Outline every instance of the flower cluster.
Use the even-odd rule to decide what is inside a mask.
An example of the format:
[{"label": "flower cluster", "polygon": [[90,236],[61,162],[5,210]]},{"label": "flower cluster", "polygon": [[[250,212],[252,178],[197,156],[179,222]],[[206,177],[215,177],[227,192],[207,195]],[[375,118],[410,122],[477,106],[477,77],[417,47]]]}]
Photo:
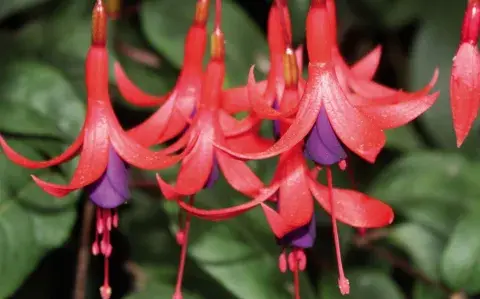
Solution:
[{"label": "flower cluster", "polygon": [[[159,107],[147,120],[128,130],[124,130],[117,120],[110,100],[108,78],[107,20],[115,8],[105,8],[102,0],[97,0],[93,10],[91,45],[85,61],[85,81],[87,93],[87,112],[82,130],[71,146],[61,154],[48,161],[33,161],[17,153],[0,135],[0,144],[6,156],[18,165],[31,169],[52,167],[79,156],[78,165],[69,184],[61,185],[32,176],[39,187],[53,196],[62,197],[75,190],[85,189],[96,208],[96,236],[92,246],[92,254],[103,256],[105,261],[105,280],[99,291],[103,299],[111,298],[108,272],[111,253],[110,232],[119,225],[116,208],[129,198],[128,169],[132,166],[145,170],[161,170],[180,163],[180,169],[173,185],[157,175],[159,189],[165,198],[177,204],[186,215],[177,236],[177,241],[182,248],[174,299],[182,299],[182,285],[191,216],[221,222],[258,207],[262,210],[274,236],[282,250],[278,261],[279,271],[293,271],[295,279],[295,298],[300,298],[299,273],[307,267],[305,250],[313,246],[316,238],[315,201],[331,216],[339,279],[338,283],[341,294],[349,294],[349,282],[343,271],[337,221],[362,230],[386,226],[392,223],[395,214],[388,205],[359,191],[334,187],[332,169],[336,164],[342,170],[349,168],[349,152],[373,164],[385,145],[385,130],[393,129],[411,122],[431,107],[438,97],[439,92],[431,92],[438,78],[438,70],[434,70],[430,82],[418,91],[408,92],[384,86],[373,79],[380,61],[381,47],[377,47],[353,65],[348,65],[342,56],[336,39],[337,31],[335,0],[311,0],[306,23],[306,45],[308,56],[308,75],[303,79],[303,47],[293,48],[290,17],[286,0],[275,0],[269,12],[267,33],[270,67],[266,80],[256,82],[252,66],[244,86],[225,89],[225,38],[222,31],[221,0],[215,0],[215,19],[213,31],[208,35],[206,24],[209,14],[210,0],[197,0],[193,22],[185,38],[183,67],[174,88],[164,96],[147,95],[130,81],[120,64],[115,63],[115,76],[120,93],[125,100],[138,107]],[[451,78],[451,98],[454,124],[458,147],[466,137],[477,114],[479,103],[479,82],[480,62],[477,48],[480,20],[480,0],[470,0],[465,17],[460,47],[454,61]],[[195,195],[204,189],[213,187],[221,174],[229,185],[249,199],[241,205],[205,211],[195,206]],[[272,182],[264,182],[249,167],[245,161],[266,159],[279,156]],[[262,137],[257,131],[264,120],[272,121],[272,138]],[[320,172],[326,175],[326,186],[317,180]],[[160,144],[169,144],[157,152],[149,148]],[[240,120],[233,115],[245,111],[248,115]],[[207,66],[203,67],[205,55],[209,58]],[[210,52],[205,51],[210,40]]]}]

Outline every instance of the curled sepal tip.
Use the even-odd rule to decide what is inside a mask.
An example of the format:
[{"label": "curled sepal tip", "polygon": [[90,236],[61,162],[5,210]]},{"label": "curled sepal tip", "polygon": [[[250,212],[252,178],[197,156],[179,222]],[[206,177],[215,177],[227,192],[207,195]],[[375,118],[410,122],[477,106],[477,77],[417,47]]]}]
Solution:
[{"label": "curled sepal tip", "polygon": [[105,46],[107,38],[107,12],[103,4],[103,0],[97,0],[92,13],[92,44],[99,46]]}]

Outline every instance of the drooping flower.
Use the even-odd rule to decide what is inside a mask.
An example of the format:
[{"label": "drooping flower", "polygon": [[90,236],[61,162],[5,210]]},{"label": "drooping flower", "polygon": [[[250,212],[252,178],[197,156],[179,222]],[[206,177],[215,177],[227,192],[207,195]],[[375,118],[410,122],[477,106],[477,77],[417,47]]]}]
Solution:
[{"label": "drooping flower", "polygon": [[144,93],[130,81],[119,63],[115,63],[115,74],[119,90],[123,97],[129,102],[135,105],[143,107],[162,105],[159,109],[143,122],[129,131],[130,136],[140,141],[145,146],[149,146],[162,143],[171,139],[180,134],[184,130],[187,125],[187,119],[193,113],[201,91],[201,83],[203,75],[202,63],[206,48],[206,24],[208,16],[209,6],[210,0],[198,0],[196,6],[194,21],[186,35],[183,66],[175,86],[170,92],[162,96],[155,96]]},{"label": "drooping flower", "polygon": [[[201,93],[201,84],[204,73],[203,68],[203,59],[206,48],[206,25],[210,0],[197,0],[194,21],[187,34],[185,41],[183,66],[175,87],[168,94],[161,96],[155,96],[144,93],[130,81],[119,63],[115,63],[115,75],[120,92],[127,101],[135,105],[144,107],[163,105],[146,120],[129,131],[129,135],[145,146],[149,146],[165,142],[183,133],[188,125],[188,120],[195,112]],[[256,122],[245,121],[241,122],[229,120],[229,114],[248,110],[247,88],[244,86],[234,88],[222,91],[222,102],[226,104],[225,110],[221,114],[227,136],[236,136],[258,128]],[[265,86],[265,82],[260,82],[258,86]],[[223,118],[228,118],[224,123]]]},{"label": "drooping flower", "polygon": [[111,296],[108,275],[109,259],[112,249],[110,242],[110,230],[118,225],[118,217],[114,209],[126,201],[129,196],[128,185],[127,164],[147,170],[159,170],[170,166],[180,161],[184,154],[170,155],[168,151],[160,152],[152,152],[134,141],[124,132],[115,115],[110,101],[108,89],[108,55],[106,47],[107,19],[106,11],[101,0],[97,0],[92,16],[92,42],[86,60],[87,113],[83,127],[79,135],[73,143],[67,150],[58,156],[48,161],[33,161],[15,152],[0,136],[0,143],[6,156],[15,163],[27,168],[44,168],[60,164],[80,155],[79,163],[68,186],[43,181],[39,178],[32,176],[35,182],[46,192],[57,197],[63,197],[71,192],[85,187],[92,201],[97,207],[96,238],[91,250],[95,254],[102,253],[105,259],[105,281],[100,290],[102,298],[107,299]]},{"label": "drooping flower", "polygon": [[[232,187],[243,194],[252,197],[268,197],[272,194],[260,194],[259,190],[264,188],[263,184],[248,167],[244,162],[233,158],[229,155],[216,149],[213,145],[213,139],[222,144],[233,145],[246,150],[250,147],[254,148],[266,148],[272,144],[249,132],[233,137],[226,137],[224,129],[220,122],[225,120],[236,121],[234,117],[219,119],[222,112],[221,102],[222,96],[222,87],[225,75],[225,67],[224,58],[225,54],[223,33],[220,28],[220,0],[216,1],[217,12],[216,25],[211,37],[211,55],[202,84],[202,90],[199,100],[198,107],[190,120],[188,120],[189,126],[182,138],[187,139],[189,149],[182,163],[174,186],[167,183],[157,174],[158,183],[162,192],[167,199],[176,199],[180,201],[182,197],[190,197],[190,205],[194,205],[194,196],[203,189],[212,187],[221,172]],[[177,237],[181,242],[182,248],[175,293],[173,298],[178,299],[182,297],[181,288],[187,248],[190,223],[190,215],[186,215],[184,226]]]},{"label": "drooping flower", "polygon": [[450,82],[450,94],[453,123],[457,141],[457,147],[460,147],[467,136],[477,116],[480,103],[480,55],[477,48],[477,43],[479,38],[480,26],[480,1],[476,0],[469,0],[463,22],[460,45],[453,60]]},{"label": "drooping flower", "polygon": [[[244,109],[251,113],[238,125],[244,130],[253,125],[258,123],[263,119],[276,119],[280,117],[292,116],[296,111],[297,107],[292,107],[283,113],[281,113],[273,108],[276,103],[277,99],[283,96],[284,88],[284,79],[283,58],[285,45],[291,43],[291,28],[289,12],[285,0],[279,0],[272,3],[269,14],[267,29],[267,36],[269,48],[270,62],[270,67],[265,86],[265,81],[256,82],[252,67],[249,74],[247,92],[241,101],[246,102]],[[299,47],[296,51],[297,59],[301,60],[303,47]],[[225,110],[232,109],[228,106],[231,101],[224,101],[223,105]],[[242,129],[233,129],[232,132],[242,131]],[[303,79],[300,80],[303,88]]]},{"label": "drooping flower", "polygon": [[[180,206],[190,213],[198,217],[217,221],[230,218],[257,206],[261,205],[270,226],[282,247],[292,249],[288,255],[283,251],[279,258],[279,268],[284,273],[288,268],[294,273],[296,298],[300,298],[299,289],[298,272],[304,270],[306,266],[306,257],[303,250],[312,246],[315,240],[314,197],[326,212],[331,213],[339,271],[339,286],[343,294],[348,293],[349,285],[343,271],[340,253],[340,246],[336,223],[337,220],[358,228],[368,228],[385,226],[393,221],[393,210],[385,204],[362,193],[345,189],[333,188],[330,168],[326,169],[327,174],[328,188],[316,182],[317,170],[310,171],[303,155],[303,142],[280,155],[280,159],[271,184],[261,195],[277,194],[271,197],[258,197],[239,206],[216,210],[204,210],[196,208],[184,202],[179,201]],[[284,111],[298,103],[301,94],[299,90],[299,73],[295,55],[291,47],[287,47],[284,57],[284,90],[277,104],[280,111]],[[288,130],[289,123],[284,121],[276,122],[280,135]],[[267,204],[267,199],[275,204],[273,208]],[[329,147],[333,140],[329,139],[326,143]]]},{"label": "drooping flower", "polygon": [[391,95],[370,99],[344,90],[339,82],[338,74],[335,70],[335,62],[333,58],[332,50],[336,39],[332,34],[331,25],[326,3],[326,0],[312,0],[307,19],[307,45],[310,61],[308,69],[308,78],[296,117],[287,131],[275,144],[264,152],[256,153],[242,153],[236,150],[218,145],[222,149],[238,158],[247,159],[262,159],[275,156],[284,152],[299,144],[310,132],[319,118],[320,111],[324,109],[335,134],[345,146],[364,159],[373,163],[385,143],[385,135],[383,130],[398,127],[407,123],[415,118],[429,108],[438,96],[438,92],[428,96],[428,92],[436,81],[436,74],[430,83],[421,91],[411,94],[401,92]]}]

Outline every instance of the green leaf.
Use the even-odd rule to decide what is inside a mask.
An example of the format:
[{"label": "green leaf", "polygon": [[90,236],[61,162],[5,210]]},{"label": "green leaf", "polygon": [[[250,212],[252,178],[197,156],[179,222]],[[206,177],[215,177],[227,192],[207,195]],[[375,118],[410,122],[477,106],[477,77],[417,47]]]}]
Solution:
[{"label": "green leaf", "polygon": [[480,292],[480,238],[478,238],[478,228],[480,225],[480,206],[470,210],[458,223],[455,227],[444,252],[441,265],[443,278],[449,286],[455,290],[463,290],[471,294]]},{"label": "green leaf", "polygon": [[[141,18],[143,29],[147,37],[155,48],[167,58],[176,67],[181,68],[183,63],[184,43],[185,36],[193,20],[195,9],[195,0],[183,0],[182,6],[178,6],[178,1],[174,0],[164,0],[162,1],[147,1],[142,5]],[[225,34],[226,41],[226,59],[227,79],[232,85],[245,84],[250,66],[255,63],[256,59],[262,55],[268,53],[265,38],[260,30],[238,4],[231,0],[226,0],[222,2],[222,28]],[[209,18],[209,28],[212,28],[213,18]],[[213,15],[213,6],[211,13]]]},{"label": "green leaf", "polygon": [[49,0],[3,0],[0,4],[0,20],[10,15],[21,11],[43,3],[45,3]]},{"label": "green leaf", "polygon": [[440,287],[436,286],[428,285],[421,281],[416,281],[414,285],[413,292],[413,299],[445,299],[449,298],[447,293],[442,292],[442,291]]},{"label": "green leaf", "polygon": [[[127,237],[131,245],[131,257],[132,261],[127,264],[133,277],[135,289],[128,298],[133,299],[150,298],[158,296],[169,298],[174,292],[175,283],[180,252],[179,247],[169,230],[169,220],[163,209],[163,203],[158,200],[158,191],[151,194],[144,193],[137,190],[133,190],[131,203],[125,205],[125,209],[120,214],[120,229]],[[206,273],[202,271],[192,259],[187,259],[183,286],[184,298],[212,298],[216,296],[223,298],[232,298],[232,295],[216,282]]]},{"label": "green leaf", "polygon": [[370,189],[372,195],[390,204],[396,212],[404,215],[410,220],[433,229],[437,232],[448,235],[459,217],[464,212],[467,205],[475,201],[480,195],[480,191],[477,187],[477,181],[479,169],[477,164],[472,163],[459,154],[421,151],[403,157],[392,164],[378,176]]},{"label": "green leaf", "polygon": [[309,0],[300,0],[298,1],[289,1],[288,4],[290,16],[291,17],[293,41],[303,41],[305,34],[305,29],[306,17],[309,7]]},{"label": "green leaf", "polygon": [[406,25],[417,17],[424,7],[423,8],[423,4],[415,0],[364,0],[364,5],[366,5],[370,10],[374,12],[383,26],[395,29]]},{"label": "green leaf", "polygon": [[439,266],[442,256],[443,250],[445,246],[445,240],[426,228],[417,224],[409,223],[405,223],[397,225],[390,229],[390,232],[388,238],[393,244],[407,252],[409,256],[414,262],[415,266],[431,279],[437,281],[440,279],[439,274]]},{"label": "green leaf", "polygon": [[12,133],[35,135],[48,135],[67,139],[79,133],[84,117],[84,107],[69,84],[56,69],[46,64],[35,61],[18,60],[7,64],[1,71],[3,77],[0,83],[0,120],[0,130]]},{"label": "green leaf", "polygon": [[[377,270],[363,269],[355,269],[357,270],[347,271],[347,276],[350,282],[350,293],[348,297],[350,299],[383,299],[387,298],[392,299],[405,299],[405,298],[400,289],[388,274]],[[322,279],[319,286],[320,294],[319,298],[337,299],[345,298],[340,292],[338,288],[337,277],[333,275],[330,275],[323,278]]]},{"label": "green leaf", "polygon": [[[170,298],[174,291],[175,285],[172,281],[172,277],[174,277],[175,273],[166,269],[158,267],[144,267],[140,268],[137,268],[136,271],[141,271],[141,274],[137,273],[136,275],[140,275],[144,277],[145,281],[140,283],[139,290],[135,291],[126,297],[126,299],[146,299],[155,298],[159,296],[167,298]],[[187,291],[182,291],[183,299],[197,299],[206,298],[198,294]]]},{"label": "green leaf", "polygon": [[[452,149],[456,149],[456,144],[454,134],[450,107],[449,90],[450,72],[452,65],[452,60],[455,55],[460,39],[461,24],[466,2],[453,1],[447,0],[429,0],[424,3],[429,8],[422,11],[423,23],[413,43],[412,56],[410,63],[411,74],[410,79],[410,86],[413,88],[421,88],[431,78],[434,68],[439,67],[440,71],[440,75],[435,89],[440,91],[440,95],[437,101],[421,118],[422,124],[424,124],[428,133],[440,146]],[[475,138],[468,138],[461,149],[473,155],[477,155],[478,140]],[[473,136],[478,136],[478,125],[469,134]]]},{"label": "green leaf", "polygon": [[[0,155],[0,247],[2,251],[0,258],[0,275],[2,279],[0,286],[0,298],[5,298],[12,294],[23,282],[26,277],[34,270],[40,260],[47,251],[61,245],[68,237],[76,217],[74,202],[78,194],[74,193],[61,200],[52,201],[51,196],[44,195],[29,176],[30,171],[11,164],[4,155]],[[34,172],[41,177],[50,176],[65,182],[61,177],[48,170]],[[22,152],[28,152],[30,158],[41,159],[40,155],[36,154],[33,150],[23,145]],[[16,148],[22,147],[22,143],[12,142]],[[43,202],[46,198],[50,205]]]},{"label": "green leaf", "polygon": [[143,51],[153,52],[150,54],[155,55],[154,51],[149,49],[146,43],[141,37],[140,32],[130,24],[124,21],[119,21],[115,23],[115,39],[117,46],[115,49],[115,55],[129,77],[139,88],[147,93],[154,95],[162,95],[166,93],[174,86],[178,71],[171,66],[167,61],[158,57],[159,61],[159,68],[153,68],[134,61],[124,53],[121,50],[122,47],[134,47]]},{"label": "green leaf", "polygon": [[419,136],[415,131],[412,125],[407,125],[402,127],[391,130],[386,131],[387,139],[387,146],[403,151],[403,152],[419,150],[425,148]]}]

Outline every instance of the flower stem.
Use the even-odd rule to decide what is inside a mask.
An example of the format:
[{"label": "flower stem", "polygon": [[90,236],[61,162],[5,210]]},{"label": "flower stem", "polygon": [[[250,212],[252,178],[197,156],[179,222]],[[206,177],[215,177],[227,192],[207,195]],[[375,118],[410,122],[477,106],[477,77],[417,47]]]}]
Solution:
[{"label": "flower stem", "polygon": [[367,233],[364,237],[361,236],[354,239],[354,243],[357,247],[362,248],[368,250],[378,257],[390,263],[392,266],[401,270],[412,277],[419,280],[428,285],[435,287],[443,292],[448,295],[453,294],[453,291],[441,283],[431,279],[425,274],[421,271],[414,268],[410,265],[408,261],[396,256],[386,249],[372,244],[372,240],[376,240],[386,236],[386,230],[372,230]]},{"label": "flower stem", "polygon": [[92,228],[92,224],[94,216],[94,205],[87,199],[84,206],[80,238],[80,245],[78,253],[76,274],[74,292],[73,299],[82,299],[86,298],[85,296],[86,280],[88,269],[89,262],[90,258],[90,233]]}]

